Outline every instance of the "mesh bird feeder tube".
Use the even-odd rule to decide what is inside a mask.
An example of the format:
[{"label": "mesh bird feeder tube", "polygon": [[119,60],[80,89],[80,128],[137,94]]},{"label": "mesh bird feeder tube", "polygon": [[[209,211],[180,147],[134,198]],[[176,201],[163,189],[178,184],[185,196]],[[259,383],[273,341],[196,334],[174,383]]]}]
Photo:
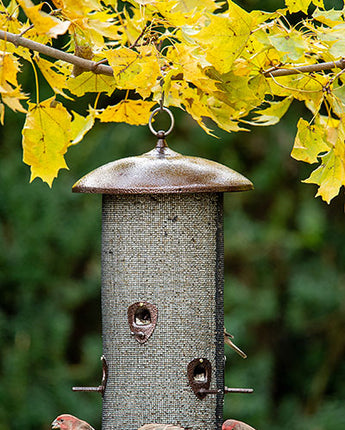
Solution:
[{"label": "mesh bird feeder tube", "polygon": [[103,396],[102,430],[133,430],[151,422],[173,424],[194,430],[221,429],[224,397],[224,322],[223,299],[223,193],[253,189],[252,183],[242,175],[218,163],[200,158],[184,156],[170,149],[165,142],[166,132],[154,132],[158,138],[157,146],[151,151],[140,156],[127,158],[106,164],[83,177],[73,187],[74,192],[103,194],[102,223],[102,295],[103,373],[102,386],[88,389],[101,392]]}]

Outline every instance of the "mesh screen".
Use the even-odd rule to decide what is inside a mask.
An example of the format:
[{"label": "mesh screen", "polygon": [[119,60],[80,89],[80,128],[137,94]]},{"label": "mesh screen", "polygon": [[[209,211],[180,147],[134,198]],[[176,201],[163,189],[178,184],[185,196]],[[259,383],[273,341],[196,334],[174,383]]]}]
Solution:
[{"label": "mesh screen", "polygon": [[[222,194],[206,193],[202,194],[133,195],[104,195],[103,202],[102,268],[103,351],[109,367],[108,383],[103,401],[103,430],[134,430],[147,423],[158,423],[179,424],[188,429],[213,430],[221,427],[222,420],[223,393],[207,396],[202,400],[197,398],[188,383],[187,366],[190,361],[199,357],[208,359],[212,366],[211,389],[224,387],[223,305],[223,265]],[[145,344],[140,344],[131,336],[126,311],[131,304],[145,300],[158,306],[158,319],[154,332]]]}]

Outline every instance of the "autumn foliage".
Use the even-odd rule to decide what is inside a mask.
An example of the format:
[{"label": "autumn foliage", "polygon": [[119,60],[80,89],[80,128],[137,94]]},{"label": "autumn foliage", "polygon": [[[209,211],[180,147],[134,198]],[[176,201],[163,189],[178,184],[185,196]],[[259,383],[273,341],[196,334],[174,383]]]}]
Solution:
[{"label": "autumn foliage", "polygon": [[[97,120],[104,122],[124,122],[135,125],[147,124],[151,110],[158,103],[183,109],[209,134],[216,134],[216,126],[230,132],[244,130],[250,125],[268,126],[278,123],[294,100],[304,103],[311,113],[307,118],[299,120],[292,157],[317,166],[306,181],[319,185],[317,194],[329,203],[345,183],[345,84],[344,69],[339,66],[303,73],[297,68],[327,62],[334,63],[342,58],[345,26],[343,10],[323,10],[323,0],[286,0],[286,7],[271,13],[259,11],[247,12],[232,1],[198,0],[144,0],[121,2],[114,0],[56,0],[34,4],[29,0],[11,0],[8,6],[0,3],[1,52],[0,63],[1,122],[4,123],[6,107],[26,114],[23,136],[23,159],[31,168],[31,181],[38,176],[51,186],[60,169],[67,168],[64,156],[70,146],[78,143]],[[66,50],[78,58],[88,60],[92,67],[87,70],[79,65],[60,60],[55,61],[36,50],[31,51],[21,45],[22,38],[47,46],[54,46],[62,36]],[[18,81],[23,62],[31,63],[36,76],[37,94],[28,96]],[[66,108],[63,104],[64,99],[76,99],[87,93],[95,93],[95,102],[83,116]],[[100,93],[110,94],[119,90],[126,90],[124,100],[100,110],[96,105]],[[51,87],[53,96],[45,101],[40,99],[38,70]],[[303,12],[306,17],[293,26],[290,19],[294,12]],[[20,35],[18,39],[10,42],[10,35]],[[281,69],[291,69],[291,74],[281,73]],[[100,64],[109,66],[101,69]]]}]

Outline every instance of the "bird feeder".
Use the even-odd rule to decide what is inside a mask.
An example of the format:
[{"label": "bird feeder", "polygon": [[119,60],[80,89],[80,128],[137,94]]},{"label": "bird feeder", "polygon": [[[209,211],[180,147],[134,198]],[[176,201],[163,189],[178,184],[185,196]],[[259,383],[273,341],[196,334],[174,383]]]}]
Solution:
[{"label": "bird feeder", "polygon": [[223,193],[249,190],[253,188],[252,183],[242,175],[218,163],[200,158],[184,156],[170,149],[164,139],[173,127],[173,117],[168,109],[163,108],[171,116],[172,124],[167,132],[153,130],[152,119],[162,108],[158,108],[150,116],[150,129],[159,138],[156,147],[143,155],[114,161],[98,168],[85,176],[74,185],[73,193],[102,193],[102,296],[103,378],[100,387],[75,387],[74,390],[99,391],[103,396],[102,430],[134,430],[148,423],[180,424],[183,428],[205,430],[221,429],[224,393],[233,390],[224,388],[224,337],[223,284]]}]

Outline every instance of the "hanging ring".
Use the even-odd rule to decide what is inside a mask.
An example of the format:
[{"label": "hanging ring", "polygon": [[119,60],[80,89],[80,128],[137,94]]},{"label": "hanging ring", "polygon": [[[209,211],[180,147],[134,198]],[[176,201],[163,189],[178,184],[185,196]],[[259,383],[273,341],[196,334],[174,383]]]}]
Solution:
[{"label": "hanging ring", "polygon": [[[152,133],[157,136],[158,136],[158,134],[163,132],[164,134],[164,136],[166,136],[171,133],[172,130],[174,126],[174,118],[172,112],[167,108],[163,106],[164,107],[159,107],[153,110],[150,116],[149,121],[149,128]],[[171,124],[168,130],[166,131],[157,131],[153,128],[152,124],[152,120],[157,113],[163,111],[167,112],[170,117],[171,123]]]}]

